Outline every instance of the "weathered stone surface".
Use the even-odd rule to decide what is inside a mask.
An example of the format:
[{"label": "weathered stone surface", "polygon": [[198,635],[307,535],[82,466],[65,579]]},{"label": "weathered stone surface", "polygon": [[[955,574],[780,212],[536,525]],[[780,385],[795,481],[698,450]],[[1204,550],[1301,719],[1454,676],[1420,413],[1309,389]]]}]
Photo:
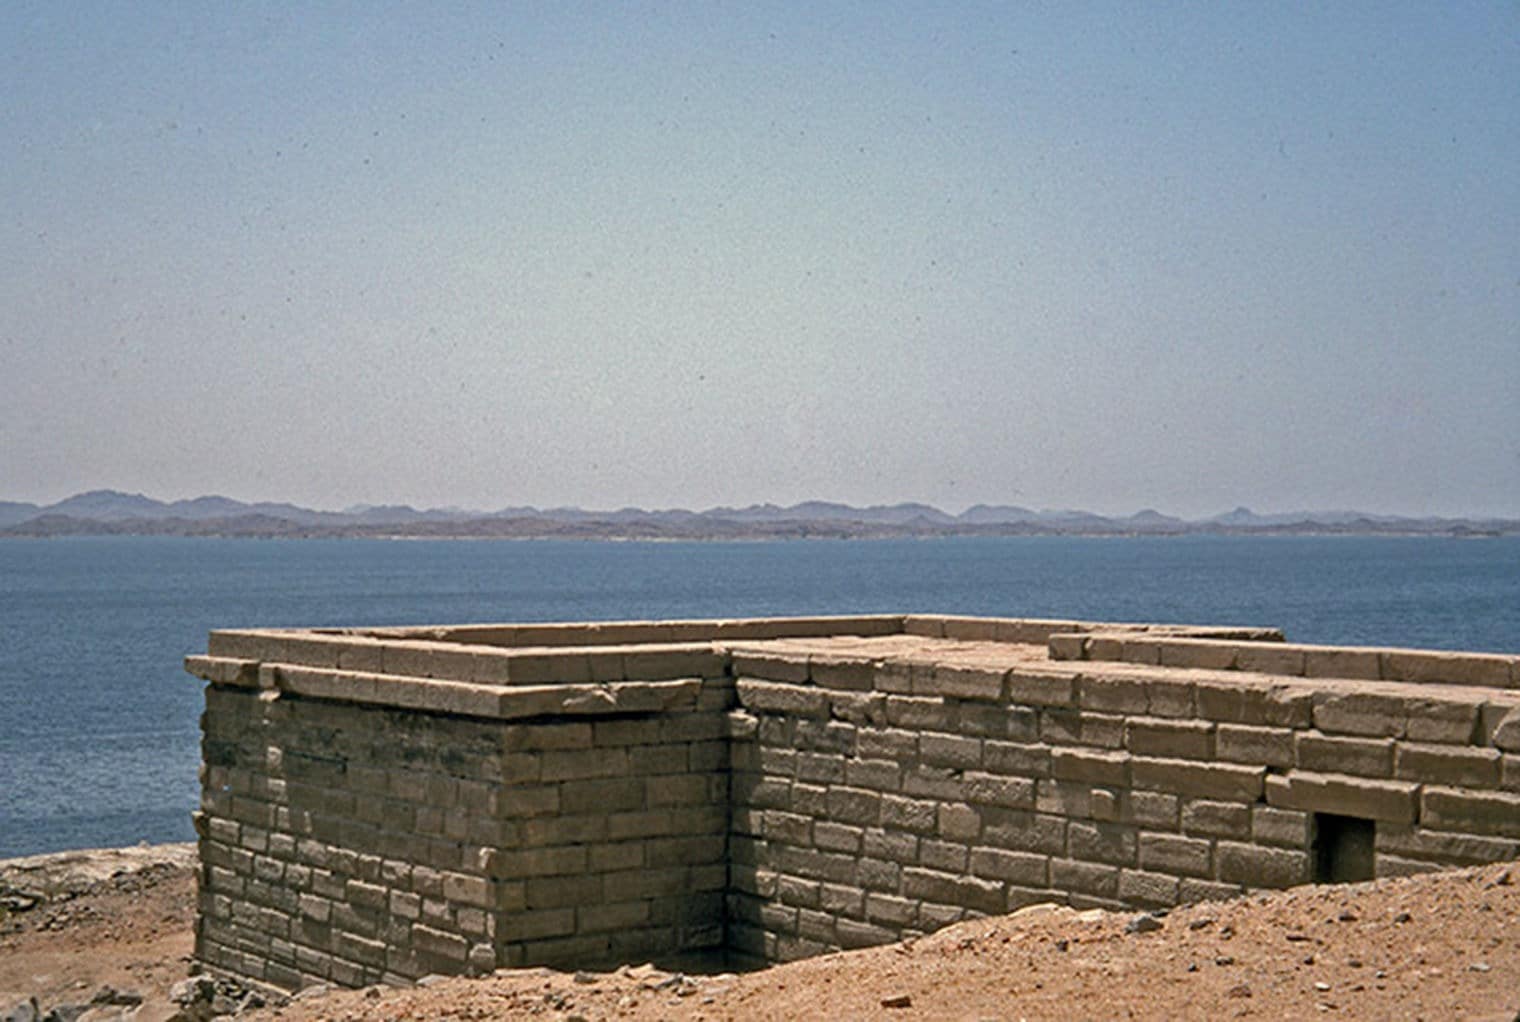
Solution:
[{"label": "weathered stone surface", "polygon": [[1333,774],[1317,774],[1293,770],[1287,776],[1271,775],[1266,780],[1266,793],[1269,804],[1284,808],[1336,814],[1397,823],[1410,823],[1417,818],[1419,785],[1405,782],[1376,780]]},{"label": "weathered stone surface", "polygon": [[1520,837],[1520,659],[1286,645],[1264,631],[934,617],[866,618],[378,629],[362,633],[216,632],[208,655],[185,663],[207,686],[202,805],[195,822],[203,859],[201,960],[277,983],[315,974],[340,984],[631,954],[647,957],[719,945],[773,960],[882,941],[1055,896],[1080,906],[1153,908],[1308,880],[1318,813],[1375,820],[1378,876],[1516,856]]}]

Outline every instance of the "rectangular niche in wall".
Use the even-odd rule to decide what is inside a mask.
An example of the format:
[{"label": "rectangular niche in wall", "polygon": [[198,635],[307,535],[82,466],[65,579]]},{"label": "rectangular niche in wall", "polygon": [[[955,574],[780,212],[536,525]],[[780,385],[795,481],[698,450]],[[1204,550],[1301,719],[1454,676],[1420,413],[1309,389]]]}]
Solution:
[{"label": "rectangular niche in wall", "polygon": [[1373,820],[1318,812],[1315,816],[1315,867],[1314,882],[1319,883],[1349,883],[1373,879],[1375,870],[1374,857],[1375,824]]}]

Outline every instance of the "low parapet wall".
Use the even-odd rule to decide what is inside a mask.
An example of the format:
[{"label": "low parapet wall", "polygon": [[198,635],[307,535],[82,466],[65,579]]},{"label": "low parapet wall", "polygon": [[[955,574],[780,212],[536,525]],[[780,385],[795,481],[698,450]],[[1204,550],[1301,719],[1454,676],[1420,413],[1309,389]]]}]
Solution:
[{"label": "low parapet wall", "polygon": [[847,618],[212,633],[208,656],[187,658],[188,670],[207,680],[197,956],[208,965],[290,989],[318,981],[354,985],[525,964],[584,965],[707,952],[760,963],[903,938],[967,917],[1052,900],[1083,906],[1161,906],[1301,883],[1388,875],[1520,856],[1520,657],[1290,646],[1276,630],[882,615]]}]

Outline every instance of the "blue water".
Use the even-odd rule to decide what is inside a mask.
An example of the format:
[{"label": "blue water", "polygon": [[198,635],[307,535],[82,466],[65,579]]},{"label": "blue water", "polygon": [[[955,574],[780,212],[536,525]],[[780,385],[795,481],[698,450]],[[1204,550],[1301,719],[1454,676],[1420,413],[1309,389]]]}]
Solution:
[{"label": "blue water", "polygon": [[0,857],[59,849],[190,839],[188,815],[195,803],[201,685],[180,670],[183,654],[204,651],[207,631],[216,627],[359,625],[911,611],[1279,626],[1295,641],[1422,646],[1520,652],[1520,538],[1465,540],[1430,538],[1076,538],[1034,537],[851,542],[681,543],[282,541],[131,538],[0,541]]}]

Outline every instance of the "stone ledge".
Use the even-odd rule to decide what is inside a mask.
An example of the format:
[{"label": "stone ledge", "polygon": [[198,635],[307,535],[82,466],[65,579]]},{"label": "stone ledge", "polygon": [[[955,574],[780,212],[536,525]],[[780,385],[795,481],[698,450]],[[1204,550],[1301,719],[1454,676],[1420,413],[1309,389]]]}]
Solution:
[{"label": "stone ledge", "polygon": [[409,709],[502,720],[554,716],[578,716],[694,710],[704,682],[699,678],[659,681],[588,684],[565,684],[503,687],[442,680],[321,669],[289,664],[264,664],[260,671],[272,674],[272,688],[295,695],[344,702],[393,706]]}]

